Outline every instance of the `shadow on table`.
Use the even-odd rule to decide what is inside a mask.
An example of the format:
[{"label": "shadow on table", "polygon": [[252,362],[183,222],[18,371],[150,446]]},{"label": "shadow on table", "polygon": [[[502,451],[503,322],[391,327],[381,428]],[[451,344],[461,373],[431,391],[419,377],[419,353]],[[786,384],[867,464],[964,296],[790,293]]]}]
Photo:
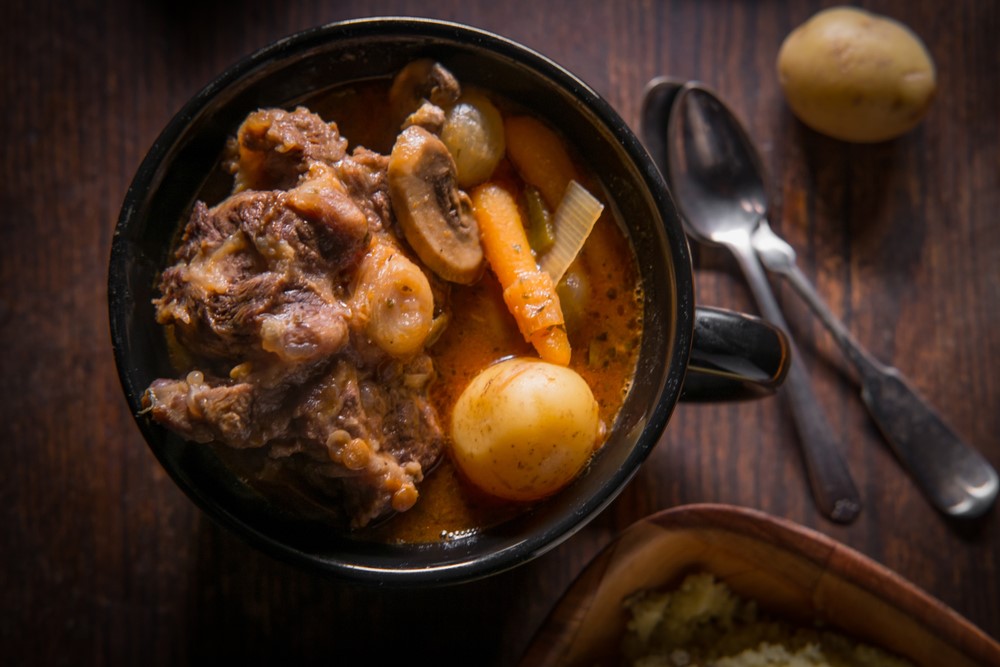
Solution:
[{"label": "shadow on table", "polygon": [[524,610],[528,597],[539,594],[539,577],[546,568],[542,560],[484,580],[438,588],[392,588],[345,583],[324,575],[313,574],[259,552],[201,515],[198,522],[193,573],[186,611],[186,647],[177,647],[180,663],[221,660],[262,664],[400,664],[414,661],[438,664],[506,665],[515,663],[540,618],[534,619]]}]

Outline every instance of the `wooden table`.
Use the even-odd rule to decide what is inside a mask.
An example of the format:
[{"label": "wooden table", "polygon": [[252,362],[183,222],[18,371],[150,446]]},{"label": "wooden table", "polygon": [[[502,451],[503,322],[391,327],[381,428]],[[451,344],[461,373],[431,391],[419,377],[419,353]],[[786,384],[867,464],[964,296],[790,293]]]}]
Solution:
[{"label": "wooden table", "polygon": [[[943,601],[994,637],[1000,637],[1000,522],[995,511],[970,525],[955,525],[933,511],[895,461],[868,418],[833,342],[787,288],[778,289],[788,320],[866,504],[853,525],[832,525],[817,514],[809,495],[784,401],[679,406],[656,450],[623,495],[598,518],[564,544],[525,566],[484,581],[437,590],[387,590],[356,587],[304,572],[267,557],[213,524],[173,485],[145,446],[121,394],[110,348],[106,302],[106,264],[115,221],[131,176],[159,131],[184,102],[228,64],[279,37],[324,22],[375,14],[413,14],[456,20],[501,33],[551,56],[593,86],[635,127],[645,82],[660,73],[704,80],[721,93],[750,128],[773,180],[773,225],[797,248],[803,268],[854,334],[882,360],[899,367],[994,465],[1000,467],[1000,49],[1000,4],[970,0],[874,0],[865,6],[904,20],[925,40],[938,66],[939,94],[923,124],[891,144],[852,146],[818,136],[796,122],[782,101],[773,65],[782,38],[825,3],[808,1],[743,3],[481,0],[198,3],[20,0],[0,8],[0,83],[3,87],[0,295],[0,436],[5,453],[0,485],[0,662],[7,664],[183,664],[217,658],[274,663],[428,661],[462,664],[512,664],[572,578],[617,531],[655,510],[687,503],[722,502],[758,508],[817,529],[886,565]],[[718,252],[700,252],[697,285],[699,302],[753,311],[754,306],[731,258]]]}]

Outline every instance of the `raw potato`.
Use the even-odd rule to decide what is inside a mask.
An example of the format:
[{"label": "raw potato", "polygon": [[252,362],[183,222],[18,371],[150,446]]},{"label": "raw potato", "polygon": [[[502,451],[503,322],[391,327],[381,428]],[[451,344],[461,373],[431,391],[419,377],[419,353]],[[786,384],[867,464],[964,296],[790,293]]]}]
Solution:
[{"label": "raw potato", "polygon": [[551,495],[574,479],[592,455],[601,430],[597,404],[589,387],[580,375],[568,368],[529,358],[514,358],[489,366],[473,379],[455,404],[452,420],[453,459],[468,479],[479,488],[497,497],[521,501],[535,500]]},{"label": "raw potato", "polygon": [[909,131],[922,119],[934,95],[936,84],[934,64],[924,45],[914,33],[897,21],[855,8],[835,7],[818,13],[787,36],[778,54],[777,65],[779,79],[791,109],[803,123],[822,133],[841,140],[863,143],[885,141]]}]

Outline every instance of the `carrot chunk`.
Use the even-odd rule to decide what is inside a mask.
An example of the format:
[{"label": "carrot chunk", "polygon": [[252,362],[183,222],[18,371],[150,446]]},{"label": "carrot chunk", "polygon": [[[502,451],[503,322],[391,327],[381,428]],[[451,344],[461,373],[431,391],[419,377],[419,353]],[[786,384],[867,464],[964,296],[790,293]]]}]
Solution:
[{"label": "carrot chunk", "polygon": [[496,182],[487,182],[475,188],[471,194],[473,209],[479,228],[481,240],[487,260],[503,288],[503,298],[525,339],[533,345],[543,360],[562,365],[568,365],[571,353],[560,302],[551,277],[545,272],[538,269],[525,233],[515,193],[507,185]]},{"label": "carrot chunk", "polygon": [[529,116],[510,116],[505,119],[504,128],[507,155],[522,179],[538,189],[551,210],[555,210],[560,203],[571,180],[581,181],[576,168],[557,134],[545,124],[537,119]]}]

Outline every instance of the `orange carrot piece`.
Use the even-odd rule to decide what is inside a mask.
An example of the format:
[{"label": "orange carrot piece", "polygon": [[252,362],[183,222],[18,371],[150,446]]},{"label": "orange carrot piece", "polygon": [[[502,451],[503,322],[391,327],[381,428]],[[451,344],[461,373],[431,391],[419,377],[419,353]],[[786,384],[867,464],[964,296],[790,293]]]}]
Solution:
[{"label": "orange carrot piece", "polygon": [[504,122],[504,127],[507,156],[524,181],[538,189],[551,209],[556,210],[571,179],[581,181],[576,168],[558,135],[540,120],[530,116],[508,116]]},{"label": "orange carrot piece", "polygon": [[478,224],[485,256],[503,288],[503,297],[524,338],[533,345],[543,360],[565,366],[570,362],[571,350],[560,303],[551,276],[538,269],[530,248],[522,222],[516,196],[508,186],[493,182],[487,182],[475,188],[471,193],[474,214]]}]

